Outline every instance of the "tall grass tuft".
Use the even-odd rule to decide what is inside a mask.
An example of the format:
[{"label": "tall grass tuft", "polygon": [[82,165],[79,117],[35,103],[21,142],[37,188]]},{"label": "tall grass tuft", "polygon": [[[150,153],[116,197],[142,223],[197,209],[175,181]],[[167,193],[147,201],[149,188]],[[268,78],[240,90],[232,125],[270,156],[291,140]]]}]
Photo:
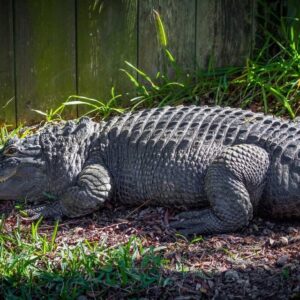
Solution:
[{"label": "tall grass tuft", "polygon": [[[265,39],[264,45],[255,51],[252,59],[248,59],[247,64],[242,67],[208,68],[210,70],[200,70],[189,73],[183,72],[168,48],[168,41],[163,22],[158,12],[154,11],[158,37],[168,68],[173,68],[175,77],[171,78],[161,70],[153,78],[142,70],[126,61],[127,68],[137,72],[139,79],[133,77],[127,69],[121,69],[133,84],[136,92],[136,97],[131,99],[133,108],[140,106],[148,107],[168,105],[187,104],[203,104],[239,106],[246,108],[250,107],[255,110],[262,110],[266,113],[272,113],[278,115],[288,115],[293,119],[299,111],[300,107],[299,99],[300,75],[300,44],[299,31],[295,31],[295,27],[299,28],[298,19],[292,21],[283,18],[277,21],[281,24],[279,32],[276,36],[264,28],[262,29]],[[270,49],[276,49],[276,52],[270,52]],[[272,57],[269,53],[275,53]]]},{"label": "tall grass tuft", "polygon": [[83,115],[91,115],[89,114],[99,115],[104,119],[115,113],[119,114],[124,112],[126,108],[119,107],[116,100],[123,96],[120,94],[116,95],[115,93],[115,89],[113,86],[111,89],[111,98],[107,101],[102,101],[92,98],[76,95],[72,95],[68,97],[67,101],[62,104],[65,106],[82,105],[87,107],[90,109]]},{"label": "tall grass tuft", "polygon": [[[243,105],[247,105],[251,102],[260,98],[265,113],[270,112],[280,115],[287,114],[293,119],[300,109],[300,93],[299,89],[300,85],[300,55],[299,32],[296,32],[293,24],[287,23],[283,18],[281,21],[280,39],[269,32],[265,30],[266,41],[265,45],[258,51],[256,57],[248,62],[241,75],[233,80],[233,84],[242,88],[245,94],[253,95],[244,101]],[[269,48],[275,45],[278,49],[277,54],[272,57],[268,57]],[[297,19],[295,22],[299,22]]]}]

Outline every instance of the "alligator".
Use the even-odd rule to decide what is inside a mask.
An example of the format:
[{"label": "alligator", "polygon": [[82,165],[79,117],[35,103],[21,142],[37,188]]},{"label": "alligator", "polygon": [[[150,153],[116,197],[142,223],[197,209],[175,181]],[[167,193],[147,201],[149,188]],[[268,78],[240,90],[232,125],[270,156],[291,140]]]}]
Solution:
[{"label": "alligator", "polygon": [[[40,205],[27,210],[30,216],[56,218],[63,217],[77,217],[89,214],[102,207],[109,201],[116,201],[128,205],[141,205],[145,203],[156,206],[183,207],[187,209],[179,214],[169,225],[184,234],[203,234],[224,233],[238,230],[247,225],[254,215],[261,213],[276,218],[300,217],[300,123],[281,119],[273,116],[230,107],[186,106],[147,109],[116,116],[107,121],[95,122],[89,118],[85,117],[77,121],[46,125],[36,132],[24,138],[13,138],[6,143],[0,153],[0,199],[7,200],[23,199]],[[49,199],[46,204],[42,201]]]}]

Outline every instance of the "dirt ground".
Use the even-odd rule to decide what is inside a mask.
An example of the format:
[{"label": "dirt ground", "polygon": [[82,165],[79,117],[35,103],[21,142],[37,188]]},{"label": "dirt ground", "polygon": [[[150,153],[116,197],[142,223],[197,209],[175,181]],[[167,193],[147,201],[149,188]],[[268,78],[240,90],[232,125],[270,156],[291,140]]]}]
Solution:
[{"label": "dirt ground", "polygon": [[[168,229],[168,224],[176,212],[165,208],[127,208],[120,206],[106,208],[90,216],[76,219],[70,219],[61,221],[57,242],[63,241],[69,244],[74,244],[81,240],[100,241],[106,238],[108,247],[126,243],[133,234],[142,240],[144,246],[154,245],[163,247],[164,257],[169,260],[168,267],[161,271],[164,276],[170,278],[171,284],[164,287],[151,287],[138,297],[144,299],[270,299],[300,299],[300,221],[278,221],[255,218],[248,227],[238,233],[210,235],[198,238],[187,238],[175,234],[172,230]],[[40,230],[49,231],[53,229],[52,223],[43,221]],[[111,299],[122,299],[125,295],[118,295],[114,292]],[[0,211],[5,211],[9,205],[1,204]],[[12,214],[11,218],[16,218]]]}]

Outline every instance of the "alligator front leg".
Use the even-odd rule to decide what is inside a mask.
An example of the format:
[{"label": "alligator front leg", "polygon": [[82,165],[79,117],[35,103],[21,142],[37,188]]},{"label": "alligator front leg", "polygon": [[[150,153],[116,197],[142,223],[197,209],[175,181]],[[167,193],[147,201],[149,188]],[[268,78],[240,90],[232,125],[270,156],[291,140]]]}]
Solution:
[{"label": "alligator front leg", "polygon": [[35,219],[40,217],[59,218],[63,216],[76,217],[88,214],[98,209],[104,202],[110,198],[112,187],[112,181],[106,168],[99,164],[91,164],[84,168],[78,176],[77,184],[67,189],[65,193],[60,196],[59,200],[50,205],[40,206],[33,209],[29,209],[25,211],[28,215],[33,217],[30,219]]},{"label": "alligator front leg", "polygon": [[269,165],[269,158],[267,152],[258,146],[243,144],[229,147],[223,151],[219,157],[217,157],[209,167],[205,179],[205,189],[211,207],[200,211],[190,211],[182,213],[178,215],[178,221],[171,223],[171,226],[177,229],[182,233],[186,235],[195,233],[199,234],[208,233],[222,233],[235,231],[248,224],[253,216],[253,210],[257,205],[262,194],[265,183],[266,175]]}]

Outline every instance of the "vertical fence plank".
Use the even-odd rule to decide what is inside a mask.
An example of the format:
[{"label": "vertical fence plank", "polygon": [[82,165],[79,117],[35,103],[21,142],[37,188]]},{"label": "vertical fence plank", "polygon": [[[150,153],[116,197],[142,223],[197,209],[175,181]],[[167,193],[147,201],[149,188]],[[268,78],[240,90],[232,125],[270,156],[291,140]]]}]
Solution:
[{"label": "vertical fence plank", "polygon": [[300,17],[300,12],[299,1],[297,0],[286,0],[287,10],[287,14],[289,18],[295,19],[299,19]]},{"label": "vertical fence plank", "polygon": [[[153,8],[160,13],[165,28],[168,39],[168,48],[171,52],[180,66],[184,69],[194,69],[195,63],[195,0],[183,0],[179,1],[169,0],[151,0],[147,1],[139,1],[139,38],[138,61],[139,67],[152,76],[162,69],[164,65],[165,56],[160,47],[157,34],[153,13]],[[170,70],[167,70],[171,77]]]},{"label": "vertical fence plank", "polygon": [[239,1],[241,0],[197,0],[197,22],[196,53],[198,66],[201,68],[207,68],[210,63],[216,67],[243,65],[251,53],[254,36],[254,24],[255,26],[254,15],[255,1],[251,0]]},{"label": "vertical fence plank", "polygon": [[294,31],[294,37],[297,42],[299,40],[300,30],[300,10],[299,1],[297,0],[286,0],[287,10],[287,15],[291,24],[292,24]]},{"label": "vertical fence plank", "polygon": [[15,125],[15,104],[14,81],[14,67],[13,36],[13,25],[12,4],[12,0],[0,0],[0,35],[1,39],[0,56],[0,124],[3,123],[11,124]]},{"label": "vertical fence plank", "polygon": [[[126,79],[124,74],[120,72],[119,68],[124,68],[124,61],[126,60],[136,65],[137,40],[136,25],[137,0],[116,0],[112,1],[104,0],[78,0],[78,5],[77,9],[78,13],[77,25],[78,31],[78,94],[98,99],[104,101],[109,99],[111,87],[114,86],[117,92],[123,93],[129,89],[130,82]],[[81,109],[80,113],[87,110]]]},{"label": "vertical fence plank", "polygon": [[[16,90],[18,102],[17,110],[18,112],[18,121],[22,122],[26,120],[27,123],[35,122],[41,118],[38,115],[30,110],[37,109],[44,111],[50,108],[55,108],[67,98],[71,94],[75,93],[76,89],[75,72],[75,5],[74,0],[59,1],[53,0],[45,0],[41,1],[31,0],[15,0],[15,29],[16,35],[15,39],[16,55]],[[76,107],[66,116],[74,115],[76,111]]]}]

